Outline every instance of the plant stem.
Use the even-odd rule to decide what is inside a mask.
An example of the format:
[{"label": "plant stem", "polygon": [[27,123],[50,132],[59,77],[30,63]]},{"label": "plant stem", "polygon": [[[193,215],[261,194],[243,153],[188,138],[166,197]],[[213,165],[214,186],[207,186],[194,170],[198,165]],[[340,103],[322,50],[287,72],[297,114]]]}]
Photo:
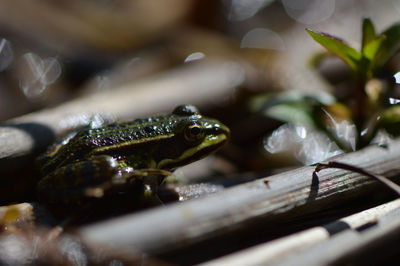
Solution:
[{"label": "plant stem", "polygon": [[358,134],[358,138],[357,142],[356,147],[357,150],[363,148],[363,147],[368,144],[364,142],[362,137],[360,133],[364,130],[366,114],[366,95],[365,91],[366,79],[363,75],[359,75],[356,79],[354,88],[353,93],[353,99],[354,101],[352,107],[352,111],[354,119],[354,121]]}]

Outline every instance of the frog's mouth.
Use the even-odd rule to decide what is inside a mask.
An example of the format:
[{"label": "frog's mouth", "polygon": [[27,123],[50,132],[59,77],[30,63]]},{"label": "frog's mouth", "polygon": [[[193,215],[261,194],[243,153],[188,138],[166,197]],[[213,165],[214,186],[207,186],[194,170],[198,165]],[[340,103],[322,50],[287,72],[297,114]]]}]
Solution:
[{"label": "frog's mouth", "polygon": [[210,154],[216,151],[226,143],[229,138],[227,134],[222,133],[217,135],[210,135],[205,138],[200,144],[187,150],[178,157],[174,158],[163,159],[158,163],[157,168],[164,169],[171,169],[190,163],[205,157]]}]

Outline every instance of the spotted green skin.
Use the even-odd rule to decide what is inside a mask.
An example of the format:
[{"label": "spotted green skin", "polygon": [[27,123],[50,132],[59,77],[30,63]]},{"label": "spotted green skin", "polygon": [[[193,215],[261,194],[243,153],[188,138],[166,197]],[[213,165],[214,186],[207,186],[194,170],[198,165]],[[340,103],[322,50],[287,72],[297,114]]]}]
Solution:
[{"label": "spotted green skin", "polygon": [[172,113],[134,120],[129,122],[113,123],[97,128],[83,129],[71,138],[64,141],[59,145],[55,145],[38,159],[43,177],[38,184],[37,191],[39,198],[49,203],[68,203],[74,201],[80,201],[86,198],[102,197],[106,194],[128,192],[139,185],[145,187],[142,191],[153,191],[169,173],[173,169],[204,157],[216,151],[229,139],[229,129],[224,125],[215,119],[204,117],[199,113],[196,107],[189,105],[182,105],[175,108]]}]

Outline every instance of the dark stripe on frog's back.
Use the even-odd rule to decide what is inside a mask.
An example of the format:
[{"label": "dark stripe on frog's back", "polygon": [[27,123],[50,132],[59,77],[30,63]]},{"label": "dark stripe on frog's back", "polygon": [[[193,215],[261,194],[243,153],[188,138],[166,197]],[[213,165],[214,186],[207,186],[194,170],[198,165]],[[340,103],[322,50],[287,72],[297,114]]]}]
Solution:
[{"label": "dark stripe on frog's back", "polygon": [[72,202],[76,203],[77,202],[85,197],[85,192],[87,188],[96,188],[107,189],[111,187],[112,178],[117,171],[110,163],[110,160],[104,156],[99,156],[94,159],[71,164],[58,168],[53,172],[50,173],[40,180],[37,187],[38,195],[40,200],[47,203],[58,203],[62,202],[68,204]]},{"label": "dark stripe on frog's back", "polygon": [[67,187],[71,188],[76,187],[87,185],[93,185],[100,184],[108,180],[118,171],[109,164],[110,160],[105,156],[99,156],[88,160],[81,161],[73,164],[69,164],[58,168],[53,172],[41,179],[39,183],[39,187],[43,188],[56,189],[63,189]]},{"label": "dark stripe on frog's back", "polygon": [[[79,132],[70,140],[68,144],[60,148],[58,152],[53,157],[43,164],[42,169],[43,173],[46,174],[61,166],[82,158],[91,154],[109,154],[122,148],[122,144],[126,150],[139,143],[148,142],[150,146],[156,141],[163,138],[168,138],[173,136],[174,124],[183,119],[170,114],[165,116],[160,116],[134,120],[129,122],[114,123],[95,129],[86,129]],[[107,147],[107,152],[96,152],[96,150]]]}]

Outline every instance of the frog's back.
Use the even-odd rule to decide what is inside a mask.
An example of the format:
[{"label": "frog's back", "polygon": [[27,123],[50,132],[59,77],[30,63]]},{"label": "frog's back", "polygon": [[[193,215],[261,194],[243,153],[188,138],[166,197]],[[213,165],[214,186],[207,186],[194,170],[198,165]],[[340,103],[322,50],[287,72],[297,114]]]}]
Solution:
[{"label": "frog's back", "polygon": [[129,122],[115,123],[110,124],[103,127],[90,130],[88,132],[78,135],[75,141],[91,148],[98,148],[134,144],[147,141],[153,137],[164,136],[173,132],[173,126],[177,119],[170,115],[166,115],[164,116],[159,116],[142,119],[137,119]]},{"label": "frog's back", "polygon": [[161,136],[165,136],[173,134],[173,127],[177,121],[176,116],[166,115],[157,116],[141,119],[137,119],[132,121],[119,123],[112,123],[98,128],[81,130],[64,145],[59,144],[54,146],[45,154],[38,158],[43,174],[47,174],[59,167],[64,165],[81,159],[90,157],[91,155],[110,154],[121,152],[123,150],[129,150],[132,154],[139,143],[149,143],[153,139],[157,139]]},{"label": "frog's back", "polygon": [[40,156],[39,156],[37,160],[40,166],[41,170],[43,174],[47,174],[54,170],[58,167],[63,165],[66,163],[76,160],[87,152],[84,151],[88,147],[80,144],[82,143],[76,140],[81,138],[88,130],[81,130],[73,137],[66,142],[68,143],[63,143],[64,141],[58,144],[56,144],[50,147],[47,152]]}]

